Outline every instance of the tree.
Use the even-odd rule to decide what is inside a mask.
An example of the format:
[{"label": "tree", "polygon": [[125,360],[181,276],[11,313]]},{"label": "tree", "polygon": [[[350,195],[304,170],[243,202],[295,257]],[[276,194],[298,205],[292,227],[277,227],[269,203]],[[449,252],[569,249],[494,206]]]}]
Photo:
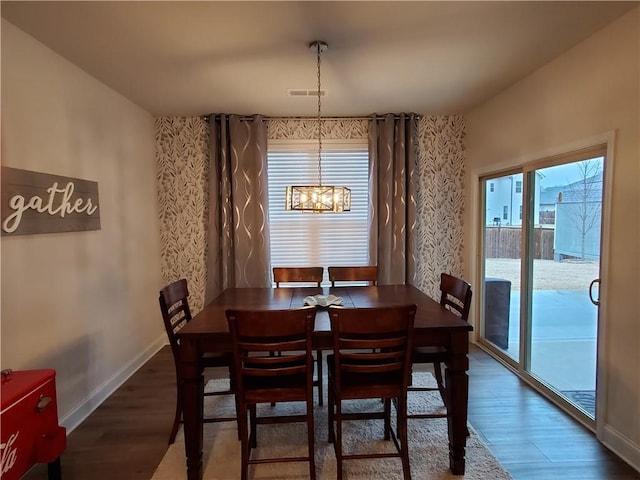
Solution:
[{"label": "tree", "polygon": [[561,198],[564,203],[572,203],[571,208],[567,208],[567,217],[572,226],[578,231],[580,238],[581,258],[585,259],[585,240],[588,233],[595,227],[600,225],[602,198],[602,158],[586,160],[575,163],[579,173],[579,180],[568,185],[567,189]]}]

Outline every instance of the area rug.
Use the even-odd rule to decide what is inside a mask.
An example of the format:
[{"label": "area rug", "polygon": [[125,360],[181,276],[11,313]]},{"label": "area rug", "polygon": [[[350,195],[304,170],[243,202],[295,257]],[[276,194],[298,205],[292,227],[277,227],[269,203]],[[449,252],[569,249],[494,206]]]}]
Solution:
[{"label": "area rug", "polygon": [[[426,480],[466,479],[471,480],[507,480],[512,479],[471,427],[466,449],[466,475],[456,477],[449,471],[448,440],[446,419],[433,419],[410,419],[408,435],[412,478]],[[203,442],[203,480],[234,480],[240,478],[240,449],[235,422],[205,424]],[[258,425],[258,448],[252,452],[252,457],[297,456],[306,455],[306,424]],[[382,421],[368,421],[346,422],[343,428],[345,453],[372,451],[393,451],[392,442],[382,440],[383,430]],[[336,461],[332,444],[327,443],[327,406],[316,405],[314,410],[316,471],[318,480],[332,480],[336,478]],[[344,480],[403,479],[400,459],[382,459],[354,460],[344,463]],[[249,467],[249,478],[257,480],[295,480],[309,478],[307,462],[262,464]],[[177,480],[186,478],[183,431],[181,429],[174,444],[170,446],[151,480]],[[414,392],[409,395],[409,411],[442,411],[442,403],[437,392]],[[215,409],[218,415],[233,416],[234,404],[232,396],[216,396],[205,398],[205,411]],[[304,411],[304,404],[291,403],[261,406],[265,414],[290,414]],[[349,408],[367,411],[381,408],[381,402],[376,399],[369,401],[346,402]],[[436,384],[430,373],[415,373],[414,384]],[[206,388],[217,390],[226,387],[221,379],[208,382]]]}]

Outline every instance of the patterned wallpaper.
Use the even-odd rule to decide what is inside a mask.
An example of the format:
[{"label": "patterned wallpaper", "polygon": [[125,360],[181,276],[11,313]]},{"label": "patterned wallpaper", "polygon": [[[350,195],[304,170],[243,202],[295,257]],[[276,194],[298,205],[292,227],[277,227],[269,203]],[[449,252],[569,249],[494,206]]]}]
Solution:
[{"label": "patterned wallpaper", "polygon": [[208,125],[202,117],[184,118],[172,118],[155,118],[155,144],[157,164],[157,181],[161,237],[161,266],[164,285],[186,277],[190,294],[190,306],[193,314],[199,312],[204,304],[206,281],[206,230],[204,220],[207,214],[207,199],[206,188],[208,177]]},{"label": "patterned wallpaper", "polygon": [[418,125],[419,131],[418,174],[419,182],[417,196],[417,237],[416,286],[433,298],[439,298],[440,272],[446,272],[460,277],[463,272],[463,257],[464,169],[465,159],[463,142],[465,131],[464,121],[461,116],[432,116],[421,118]]},{"label": "patterned wallpaper", "polygon": [[[179,118],[164,117],[155,119],[158,191],[163,282],[169,283],[183,277],[187,278],[190,291],[190,302],[194,315],[203,308],[206,281],[206,230],[203,224],[207,214],[207,196],[204,190],[208,180],[207,123],[202,117]],[[423,116],[419,122],[418,169],[419,173],[417,243],[417,287],[434,298],[439,298],[439,274],[444,271],[457,275],[462,275],[463,232],[462,217],[464,209],[463,181],[464,175],[464,122],[461,116]],[[317,125],[314,119],[295,120],[269,120],[268,125],[269,139],[317,139]],[[368,138],[368,120],[323,120],[323,138],[340,139]]]},{"label": "patterned wallpaper", "polygon": [[[312,140],[318,138],[318,131],[317,120],[313,119],[308,119],[292,120],[289,119],[285,120],[269,120],[268,125],[268,139],[297,139]],[[368,120],[335,119],[335,120],[328,119],[322,121],[322,138],[335,139],[368,139]]]}]

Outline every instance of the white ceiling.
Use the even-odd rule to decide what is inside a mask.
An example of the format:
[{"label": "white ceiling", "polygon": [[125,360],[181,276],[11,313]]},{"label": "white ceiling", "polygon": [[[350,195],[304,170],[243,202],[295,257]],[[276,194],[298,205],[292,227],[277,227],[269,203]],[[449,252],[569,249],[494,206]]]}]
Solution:
[{"label": "white ceiling", "polygon": [[530,2],[419,2],[343,2],[337,1],[185,2],[1,1],[1,16],[154,115],[197,115],[215,112],[277,116],[314,116],[317,110],[316,97],[288,97],[288,89],[316,89],[316,57],[307,45],[314,40],[325,40],[330,48],[322,57],[323,116],[341,116],[403,111],[433,114],[465,113],[559,55],[639,3],[602,1]]}]

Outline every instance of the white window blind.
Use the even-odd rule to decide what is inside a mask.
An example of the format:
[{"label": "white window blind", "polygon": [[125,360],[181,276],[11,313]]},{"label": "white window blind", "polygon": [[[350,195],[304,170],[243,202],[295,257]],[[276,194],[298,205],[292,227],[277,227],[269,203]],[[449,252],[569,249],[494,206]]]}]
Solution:
[{"label": "white window blind", "polygon": [[328,279],[327,266],[366,265],[368,261],[368,148],[366,140],[355,143],[339,143],[323,140],[322,165],[322,184],[349,187],[352,192],[352,211],[337,213],[316,213],[285,210],[285,193],[287,185],[318,185],[318,146],[317,141],[273,141],[269,143],[268,152],[269,217],[270,225],[271,266],[325,266],[325,283]]}]

